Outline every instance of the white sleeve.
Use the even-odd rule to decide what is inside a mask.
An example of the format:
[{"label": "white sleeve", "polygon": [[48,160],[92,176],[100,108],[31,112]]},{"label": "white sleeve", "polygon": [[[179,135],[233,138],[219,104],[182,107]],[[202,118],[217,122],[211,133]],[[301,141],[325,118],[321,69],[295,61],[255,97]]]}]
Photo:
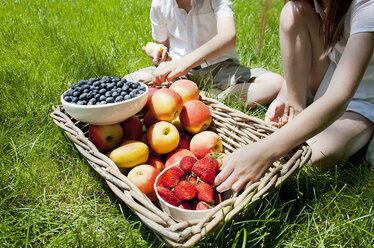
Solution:
[{"label": "white sleeve", "polygon": [[374,30],[374,0],[363,0],[361,1],[357,1],[352,11],[351,22],[351,26],[350,35],[357,33],[366,32],[373,32]]},{"label": "white sleeve", "polygon": [[165,22],[163,14],[163,7],[164,7],[161,1],[157,0],[153,0],[151,5],[150,14],[150,19],[152,30],[152,36],[155,41],[162,42],[168,39],[167,23]]},{"label": "white sleeve", "polygon": [[232,4],[231,0],[212,0],[212,6],[217,20],[218,19],[224,17],[230,17],[234,18],[234,14],[233,10],[231,6]]}]

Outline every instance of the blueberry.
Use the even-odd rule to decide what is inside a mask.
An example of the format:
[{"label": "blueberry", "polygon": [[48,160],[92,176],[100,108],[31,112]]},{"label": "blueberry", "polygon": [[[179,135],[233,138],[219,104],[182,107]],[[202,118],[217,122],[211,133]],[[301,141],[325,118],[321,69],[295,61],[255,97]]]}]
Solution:
[{"label": "blueberry", "polygon": [[128,91],[129,88],[127,84],[124,84],[122,88],[123,91]]},{"label": "blueberry", "polygon": [[83,89],[90,89],[90,85],[87,84],[83,84],[85,85],[81,86]]},{"label": "blueberry", "polygon": [[103,89],[103,88],[99,90],[99,94],[103,94],[102,95],[106,93],[106,89]]},{"label": "blueberry", "polygon": [[112,94],[113,93],[109,91],[108,90],[105,94],[106,97],[110,97]]},{"label": "blueberry", "polygon": [[120,95],[123,96],[127,95],[128,94],[124,91],[121,91]]},{"label": "blueberry", "polygon": [[118,96],[115,98],[115,102],[120,102],[124,100],[122,96]]},{"label": "blueberry", "polygon": [[86,104],[89,105],[95,105],[96,103],[96,102],[95,98],[93,98]]},{"label": "blueberry", "polygon": [[112,80],[112,82],[116,82],[115,83],[121,80],[121,78],[119,77],[113,77]]},{"label": "blueberry", "polygon": [[106,89],[107,88],[107,84],[103,82],[103,83],[100,84],[100,86],[102,89]]},{"label": "blueberry", "polygon": [[93,92],[89,92],[87,95],[87,99],[90,99],[94,97],[94,93]]},{"label": "blueberry", "polygon": [[114,84],[113,83],[109,83],[107,86],[107,89],[110,90],[114,88]]},{"label": "blueberry", "polygon": [[75,89],[75,91],[82,92],[83,90],[83,88],[79,86],[78,85]]},{"label": "blueberry", "polygon": [[117,88],[122,88],[124,84],[122,81],[120,81],[116,83]]},{"label": "blueberry", "polygon": [[81,86],[85,85],[87,81],[85,80],[81,80],[78,85]]},{"label": "blueberry", "polygon": [[78,85],[74,83],[71,85],[71,89],[73,89],[74,90]]},{"label": "blueberry", "polygon": [[107,97],[106,100],[107,103],[113,103],[114,102],[114,98],[112,97]]},{"label": "blueberry", "polygon": [[72,96],[73,92],[73,90],[69,89],[70,90],[66,91],[65,96]]},{"label": "blueberry", "polygon": [[[95,97],[96,100],[98,101],[100,99],[101,95],[100,94],[96,94]],[[104,97],[105,97],[105,96],[104,95]]]},{"label": "blueberry", "polygon": [[78,91],[74,91],[73,93],[73,97],[79,97],[80,94],[82,94]]},{"label": "blueberry", "polygon": [[126,83],[127,81],[128,80],[124,78],[120,80],[122,81],[120,82]]},{"label": "blueberry", "polygon": [[72,101],[72,97],[68,95],[66,95],[65,94],[64,99],[66,102],[71,102]]},{"label": "blueberry", "polygon": [[119,96],[119,93],[116,91],[112,93],[112,97],[117,98],[115,97]]},{"label": "blueberry", "polygon": [[105,101],[106,97],[104,95],[100,95],[99,100],[101,101]]},{"label": "blueberry", "polygon": [[87,93],[91,90],[88,89],[85,89],[84,88],[83,93]]},{"label": "blueberry", "polygon": [[78,99],[78,98],[73,96],[72,98],[71,98],[73,103],[77,103]]},{"label": "blueberry", "polygon": [[87,95],[89,94],[86,93],[84,93],[79,96],[79,100],[83,100],[82,101],[87,99]]},{"label": "blueberry", "polygon": [[124,100],[128,100],[132,98],[131,97],[130,95],[125,95],[124,98]]},{"label": "blueberry", "polygon": [[84,102],[79,100],[77,103],[79,105],[85,105]]},{"label": "blueberry", "polygon": [[138,88],[141,90],[145,91],[146,89],[146,87],[142,85]]},{"label": "blueberry", "polygon": [[95,89],[91,91],[94,95],[98,94],[98,91],[99,90]]},{"label": "blueberry", "polygon": [[108,103],[104,100],[99,103],[101,104],[106,104]]},{"label": "blueberry", "polygon": [[139,90],[138,93],[138,95],[141,95],[145,92],[143,90]]},{"label": "blueberry", "polygon": [[96,90],[100,90],[100,87],[98,86],[94,86],[95,91]]},{"label": "blueberry", "polygon": [[111,79],[109,76],[103,76],[102,79],[104,82],[108,82],[112,80]]},{"label": "blueberry", "polygon": [[99,81],[95,81],[93,84],[93,86],[98,87],[96,86],[100,86],[101,82]]},{"label": "blueberry", "polygon": [[129,94],[131,98],[133,98],[137,95],[136,94],[133,90],[132,92],[129,93],[131,94]]}]

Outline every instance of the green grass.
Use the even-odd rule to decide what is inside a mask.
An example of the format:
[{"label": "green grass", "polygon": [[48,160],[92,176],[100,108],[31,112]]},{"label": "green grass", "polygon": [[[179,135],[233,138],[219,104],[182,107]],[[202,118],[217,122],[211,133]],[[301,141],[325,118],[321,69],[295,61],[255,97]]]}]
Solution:
[{"label": "green grass", "polygon": [[[103,179],[94,171],[50,118],[51,106],[59,104],[60,94],[68,88],[70,84],[89,77],[120,76],[151,64],[143,54],[140,47],[152,38],[148,14],[151,1],[115,0],[87,1],[32,0],[7,1],[1,0],[0,5],[0,88],[0,247],[165,247],[156,237],[123,202],[113,194]],[[370,247],[374,245],[374,168],[366,164],[360,154],[344,166],[322,173],[308,167],[288,180],[280,189],[264,198],[253,210],[244,212],[211,235],[204,238],[198,245],[208,247]],[[259,49],[263,1],[234,0],[238,38],[237,48],[242,64],[254,67],[262,67],[282,74],[278,37],[278,18],[283,1],[276,1],[269,12],[262,50]],[[242,109],[241,103],[233,101],[225,103],[235,108]],[[265,112],[263,107],[248,113],[261,116]]]}]

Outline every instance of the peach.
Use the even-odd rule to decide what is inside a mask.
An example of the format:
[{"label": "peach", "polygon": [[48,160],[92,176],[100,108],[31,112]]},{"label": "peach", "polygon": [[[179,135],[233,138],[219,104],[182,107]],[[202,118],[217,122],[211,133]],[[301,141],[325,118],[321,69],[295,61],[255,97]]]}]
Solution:
[{"label": "peach", "polygon": [[192,138],[192,135],[188,133],[184,132],[180,132],[180,141],[178,145],[178,148],[183,148],[185,149],[190,150],[190,142]]},{"label": "peach", "polygon": [[165,161],[165,168],[169,167],[177,163],[179,163],[182,158],[186,156],[190,156],[197,157],[189,150],[181,148],[177,148],[169,154],[168,155]]},{"label": "peach", "polygon": [[186,103],[187,101],[194,100],[198,100],[199,98],[199,91],[198,87],[196,83],[190,80],[186,79],[179,79],[181,80],[176,80],[175,82],[171,84],[169,88],[175,91],[182,97],[183,103]]},{"label": "peach", "polygon": [[192,134],[195,134],[205,130],[210,126],[212,120],[212,116],[210,111],[209,109],[202,101],[198,100],[193,100],[186,102],[183,106],[183,107],[182,111],[179,117],[182,125],[185,130]]},{"label": "peach", "polygon": [[136,116],[132,116],[120,123],[123,130],[123,136],[124,140],[136,140],[140,138],[142,134],[142,129],[143,125],[139,118]]},{"label": "peach", "polygon": [[158,121],[154,116],[152,112],[149,109],[144,115],[144,121],[143,119],[144,125],[147,127],[145,128],[149,128],[152,125]]},{"label": "peach", "polygon": [[158,154],[165,154],[170,152],[174,150],[178,146],[180,138],[179,132],[175,126],[169,122],[163,121],[158,121],[150,127],[147,131],[147,139],[148,145],[152,151]]},{"label": "peach", "polygon": [[119,168],[131,168],[137,165],[145,163],[148,159],[149,155],[149,150],[147,145],[139,141],[129,140],[130,141],[125,141],[122,145],[110,152],[109,157]]},{"label": "peach", "polygon": [[203,158],[206,155],[212,151],[216,153],[221,153],[223,150],[223,146],[221,138],[215,133],[211,131],[204,131],[199,133],[198,133],[193,136],[190,143],[190,149],[193,154],[199,159]]},{"label": "peach", "polygon": [[178,117],[183,107],[183,101],[180,95],[176,92],[170,89],[166,88],[162,88],[155,92],[150,100],[149,107],[154,116],[157,120],[171,122],[177,117]]},{"label": "peach", "polygon": [[177,117],[171,122],[179,131],[183,131],[184,130],[182,124],[181,124],[179,116]]},{"label": "peach", "polygon": [[117,147],[121,144],[123,137],[123,131],[120,124],[116,123],[118,124],[106,125],[90,125],[89,128],[89,135],[90,139],[94,144],[100,151],[104,152],[108,151]]},{"label": "peach", "polygon": [[154,185],[157,175],[158,177],[159,172],[156,168],[148,164],[142,164],[135,167],[130,170],[127,176],[130,181],[139,188],[139,190],[143,193],[152,201],[158,200],[156,194],[154,190]]},{"label": "peach", "polygon": [[146,104],[144,106],[141,111],[142,113],[146,113],[147,112],[149,108],[149,104],[150,100],[153,95],[158,89],[158,88],[153,87],[149,87],[148,90],[148,95]]}]

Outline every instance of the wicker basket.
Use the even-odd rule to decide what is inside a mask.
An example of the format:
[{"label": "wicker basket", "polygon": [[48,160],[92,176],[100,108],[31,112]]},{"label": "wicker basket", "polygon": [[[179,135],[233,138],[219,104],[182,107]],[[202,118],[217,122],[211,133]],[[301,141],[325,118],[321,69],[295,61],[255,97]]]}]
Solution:
[{"label": "wicker basket", "polygon": [[[226,200],[220,205],[216,206],[204,219],[193,221],[176,221],[154,204],[132,183],[119,170],[112,160],[98,150],[88,139],[88,124],[77,121],[71,118],[61,106],[53,106],[53,112],[50,114],[54,121],[65,133],[75,145],[79,152],[84,156],[95,171],[104,177],[111,190],[158,236],[172,246],[189,247],[195,244],[205,235],[214,229],[220,227],[223,222],[231,219],[245,208],[248,209],[254,206],[256,202],[277,188],[289,177],[303,166],[309,160],[311,153],[310,147],[305,144],[300,145],[281,158],[271,166],[266,174],[258,181],[236,196]],[[213,119],[209,129],[217,133],[222,139],[225,153],[230,153],[243,146],[263,138],[275,131],[276,129],[258,118],[251,117],[218,101],[205,96],[201,93],[201,99],[210,109]],[[168,87],[168,84],[164,84],[160,87]]]}]

